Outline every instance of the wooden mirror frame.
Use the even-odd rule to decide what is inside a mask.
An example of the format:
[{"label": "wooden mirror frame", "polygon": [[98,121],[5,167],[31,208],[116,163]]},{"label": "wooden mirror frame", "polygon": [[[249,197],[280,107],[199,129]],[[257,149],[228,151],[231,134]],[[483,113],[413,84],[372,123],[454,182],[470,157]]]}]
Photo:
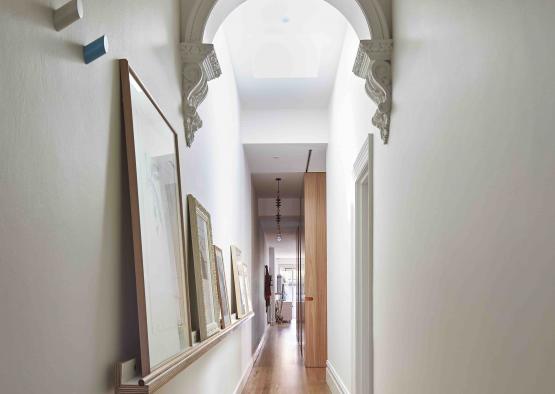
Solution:
[{"label": "wooden mirror frame", "polygon": [[[155,101],[137,75],[132,69],[126,59],[120,59],[119,64],[121,81],[122,117],[125,136],[128,169],[131,217],[137,300],[140,350],[140,370],[141,376],[147,376],[155,369],[164,369],[166,365],[171,364],[174,359],[187,351],[192,345],[191,336],[190,315],[188,298],[187,279],[188,275],[186,262],[187,250],[185,239],[183,205],[182,201],[179,151],[177,134]],[[185,302],[181,307],[186,321],[184,329],[189,346],[158,364],[153,366],[150,361],[150,350],[149,346],[147,312],[142,243],[142,237],[140,221],[138,180],[137,175],[132,102],[131,95],[131,77],[136,82],[168,128],[173,133],[176,159],[177,183],[177,194],[179,214],[179,226],[182,255],[182,271],[180,289]]]}]

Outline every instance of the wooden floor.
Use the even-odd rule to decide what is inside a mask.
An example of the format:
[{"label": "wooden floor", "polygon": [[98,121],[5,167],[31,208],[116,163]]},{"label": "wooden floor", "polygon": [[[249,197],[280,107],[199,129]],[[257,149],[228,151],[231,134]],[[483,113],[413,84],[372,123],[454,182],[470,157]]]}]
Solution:
[{"label": "wooden floor", "polygon": [[295,325],[291,324],[268,327],[266,342],[253,368],[242,394],[279,393],[295,394],[308,393],[331,393],[326,383],[325,378],[326,373],[325,368],[304,368],[302,357],[297,345]]}]

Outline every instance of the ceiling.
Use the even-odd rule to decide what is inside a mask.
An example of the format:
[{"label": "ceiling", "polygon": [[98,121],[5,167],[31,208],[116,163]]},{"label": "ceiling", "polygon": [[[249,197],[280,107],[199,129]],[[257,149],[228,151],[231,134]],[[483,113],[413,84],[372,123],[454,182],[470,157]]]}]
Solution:
[{"label": "ceiling", "polygon": [[281,177],[280,190],[283,198],[299,198],[302,187],[303,177],[306,167],[309,153],[311,149],[309,172],[324,172],[326,165],[326,152],[327,144],[319,143],[317,144],[243,144],[244,151],[252,176],[253,186],[259,198],[275,197],[276,183],[275,178]]},{"label": "ceiling", "polygon": [[303,182],[304,172],[299,172],[295,173],[264,173],[262,174],[258,173],[252,175],[252,183],[258,198],[275,198],[277,185],[276,178],[281,178],[280,185],[280,194],[282,198],[300,198],[303,186]]},{"label": "ceiling", "polygon": [[309,151],[312,150],[310,162],[309,171],[314,172],[325,171],[326,165],[326,152],[327,144],[323,143],[302,144],[292,143],[285,143],[281,144],[243,144],[244,150],[251,173],[270,173],[293,172],[305,172]]},{"label": "ceiling", "polygon": [[249,109],[304,108],[327,108],[332,93],[338,62],[340,58],[347,22],[343,15],[328,3],[320,0],[250,0],[237,7],[226,19],[221,29],[226,36],[242,106]]}]

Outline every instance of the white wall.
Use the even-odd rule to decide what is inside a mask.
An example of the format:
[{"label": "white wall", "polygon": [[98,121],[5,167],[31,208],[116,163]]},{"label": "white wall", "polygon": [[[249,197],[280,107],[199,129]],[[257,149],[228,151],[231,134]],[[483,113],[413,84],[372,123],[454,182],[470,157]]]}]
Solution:
[{"label": "white wall", "polygon": [[[265,238],[262,226],[258,222],[258,218],[256,215],[253,219],[257,229],[256,233],[253,232],[253,256],[253,260],[259,263],[251,265],[251,286],[253,306],[253,310],[256,316],[253,318],[252,351],[255,352],[267,327],[267,312],[264,294],[264,286],[265,266],[269,264],[269,254],[268,245]],[[257,205],[253,203],[253,208]]]},{"label": "white wall", "polygon": [[[554,54],[550,51],[555,3],[546,1],[457,3],[427,0],[418,3],[404,0],[394,2],[394,96],[390,145],[375,142],[374,304],[375,392],[393,394],[477,393],[482,394],[553,393],[553,369],[555,365],[555,316],[553,305],[555,298],[555,251],[552,240],[555,229],[555,137]],[[348,285],[354,284],[349,267],[353,194],[348,186],[352,161],[369,128],[355,111],[353,124],[351,109],[369,100],[361,96],[348,105],[336,99],[347,83],[340,69],[332,109],[332,122],[328,151],[328,256],[329,294],[329,359],[346,385],[352,390],[351,310],[343,307],[352,303]]]},{"label": "white wall", "polygon": [[[138,352],[135,296],[126,167],[121,129],[119,75],[115,58],[127,58],[180,134],[184,194],[192,192],[212,214],[214,241],[224,250],[230,287],[229,244],[237,244],[251,262],[253,214],[256,219],[256,205],[252,201],[250,178],[239,137],[239,109],[230,65],[225,52],[225,40],[215,42],[224,71],[222,77],[210,83],[211,92],[200,111],[205,125],[198,133],[192,149],[183,148],[180,88],[178,0],[156,3],[140,0],[85,2],[85,18],[59,34],[53,30],[50,5],[52,1],[6,0],[0,8],[1,93],[0,118],[0,314],[0,375],[5,393],[113,393],[113,363],[131,358]],[[253,333],[249,322],[191,366],[163,389],[161,393],[229,393],[235,388],[250,359]],[[83,64],[81,46],[104,33],[109,36],[110,53],[90,65]]]},{"label": "white wall", "polygon": [[283,109],[261,110],[243,109],[241,115],[241,124],[242,142],[246,144],[255,143],[326,143],[329,131],[328,113],[326,109]]},{"label": "white wall", "polygon": [[328,359],[346,386],[352,390],[353,352],[353,316],[354,301],[353,297],[354,221],[354,181],[352,175],[354,162],[369,132],[373,132],[371,117],[376,107],[364,91],[364,81],[353,74],[352,70],[358,47],[359,40],[354,31],[349,27],[346,32],[342,53],[329,112],[330,130],[327,153],[326,171],[327,192],[328,294]]},{"label": "white wall", "polygon": [[376,144],[375,179],[375,313],[376,393],[409,393],[552,394],[555,383],[555,250],[553,239],[555,232],[555,80],[555,55],[553,49],[555,2],[546,0],[445,2],[440,0],[394,1],[394,96],[390,146]]},{"label": "white wall", "polygon": [[[256,274],[260,271],[252,265],[253,258],[258,259],[257,246],[256,203],[253,199],[249,170],[240,141],[239,122],[239,104],[233,72],[229,57],[225,35],[219,33],[214,40],[215,47],[222,70],[222,76],[209,83],[210,93],[199,108],[199,113],[203,121],[203,126],[197,133],[192,147],[185,150],[183,165],[182,186],[186,192],[194,194],[211,214],[214,243],[223,249],[228,291],[232,289],[231,274],[230,245],[236,245],[242,250],[244,259],[249,266],[252,274]],[[229,393],[234,390],[251,359],[254,333],[251,326],[257,321],[255,319],[235,332],[220,345],[197,361],[192,367],[185,370],[161,390],[162,394],[178,393],[184,390],[188,393]],[[251,287],[256,291],[257,285],[253,282]],[[257,319],[264,317],[259,314]]]}]

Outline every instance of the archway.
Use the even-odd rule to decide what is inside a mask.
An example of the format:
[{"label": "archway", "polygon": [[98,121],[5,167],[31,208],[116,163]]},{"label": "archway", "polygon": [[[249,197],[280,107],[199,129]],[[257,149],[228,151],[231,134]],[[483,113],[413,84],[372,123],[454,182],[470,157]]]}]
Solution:
[{"label": "archway", "polygon": [[[181,7],[181,30],[182,90],[184,125],[186,142],[189,147],[193,143],[195,132],[203,126],[197,109],[208,93],[208,82],[222,74],[212,42],[215,33],[222,22],[235,8],[246,0],[182,0]],[[352,72],[366,81],[365,90],[378,107],[372,119],[373,124],[380,130],[381,137],[384,143],[388,143],[391,106],[391,58],[393,42],[390,37],[389,28],[380,4],[375,0],[325,0],[341,12],[353,27],[361,40]]]},{"label": "archway", "polygon": [[[363,11],[357,0],[324,0],[338,10],[346,19],[353,28],[361,40],[366,39],[380,39],[389,38],[389,31],[388,26],[380,6],[372,1],[365,0],[367,8],[373,10],[368,12],[372,17],[367,16],[368,13]],[[217,30],[229,14],[247,0],[216,0],[208,16],[198,16],[202,19],[206,18],[202,31],[188,30],[183,38],[184,41],[193,42],[199,40],[208,44],[212,42]],[[204,10],[198,9],[199,13]]]}]

